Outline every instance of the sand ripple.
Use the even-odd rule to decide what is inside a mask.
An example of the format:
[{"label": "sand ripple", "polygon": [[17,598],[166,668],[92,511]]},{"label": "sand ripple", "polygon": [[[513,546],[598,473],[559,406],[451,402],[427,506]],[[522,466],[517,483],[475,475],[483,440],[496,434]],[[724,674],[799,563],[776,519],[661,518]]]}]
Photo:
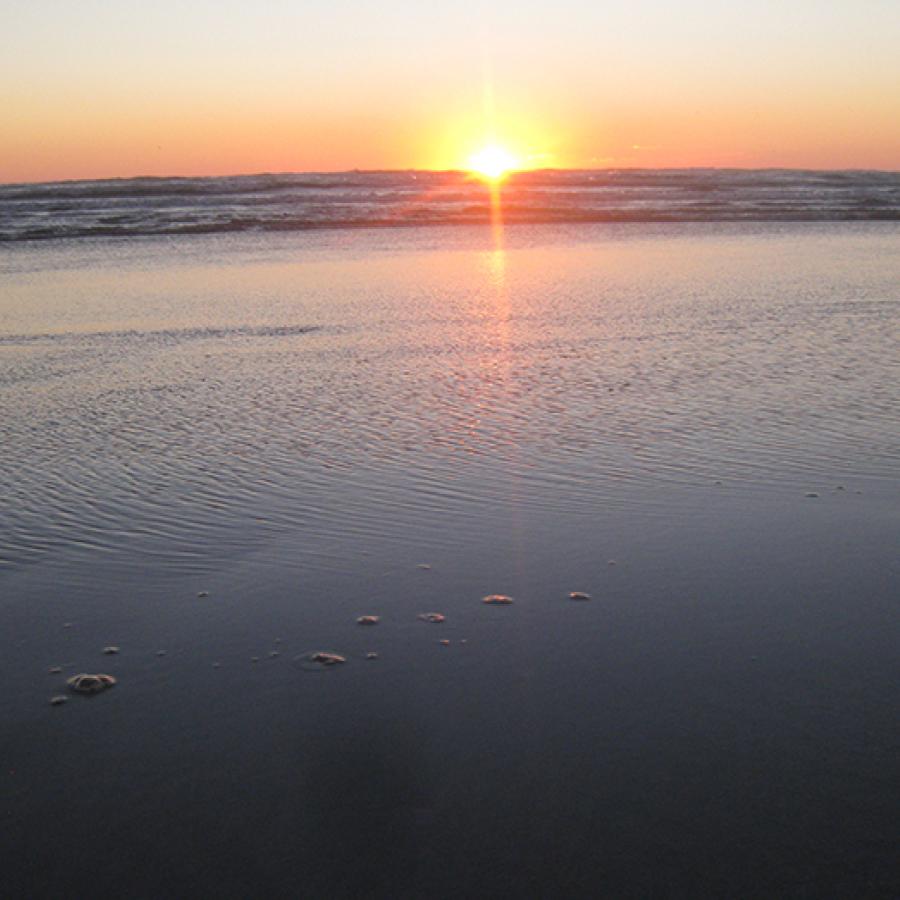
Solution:
[{"label": "sand ripple", "polygon": [[833,226],[778,234],[734,231],[678,232],[587,240],[532,249],[541,232],[523,233],[501,257],[477,240],[451,252],[366,250],[364,234],[347,253],[273,245],[237,245],[211,260],[209,245],[187,243],[164,291],[157,284],[165,248],[147,247],[151,262],[109,263],[102,285],[96,273],[57,266],[11,278],[0,350],[5,515],[0,526],[0,566],[16,567],[51,554],[135,554],[182,571],[208,568],[289,532],[316,534],[322,560],[329,559],[328,539],[370,531],[401,541],[411,528],[448,535],[444,522],[475,529],[487,511],[517,510],[522,516],[590,516],[595,508],[642,505],[652,514],[671,504],[672,491],[708,490],[716,481],[765,490],[806,490],[856,477],[891,477],[897,470],[896,404],[900,370],[891,338],[900,323],[894,231]]}]

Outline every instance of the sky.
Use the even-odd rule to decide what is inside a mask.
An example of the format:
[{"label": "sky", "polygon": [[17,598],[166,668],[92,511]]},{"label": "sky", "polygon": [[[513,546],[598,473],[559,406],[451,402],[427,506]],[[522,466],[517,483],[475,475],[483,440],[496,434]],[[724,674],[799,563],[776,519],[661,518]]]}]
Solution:
[{"label": "sky", "polygon": [[457,0],[443,5],[415,0],[258,0],[254,3],[213,0],[0,0],[0,182],[148,175],[196,175],[387,168],[460,168],[484,143],[497,142],[528,167],[698,166],[900,169],[900,7],[897,0],[741,0],[716,4],[694,0],[615,0]]}]

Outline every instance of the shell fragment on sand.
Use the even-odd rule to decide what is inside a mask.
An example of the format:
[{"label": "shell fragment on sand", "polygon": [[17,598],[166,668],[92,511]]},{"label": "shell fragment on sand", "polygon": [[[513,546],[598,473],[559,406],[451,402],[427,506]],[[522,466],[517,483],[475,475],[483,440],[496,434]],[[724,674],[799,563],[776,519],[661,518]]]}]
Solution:
[{"label": "shell fragment on sand", "polygon": [[430,612],[428,613],[422,613],[418,615],[418,619],[431,623],[443,623],[446,617],[443,614],[435,612]]},{"label": "shell fragment on sand", "polygon": [[482,598],[483,603],[491,605],[509,605],[513,603],[513,598],[507,595],[499,594],[491,594]]},{"label": "shell fragment on sand", "polygon": [[346,658],[337,654],[319,651],[314,653],[309,656],[309,660],[313,662],[318,663],[323,666],[331,666],[344,663],[346,662]]},{"label": "shell fragment on sand", "polygon": [[366,626],[377,625],[380,621],[380,617],[376,615],[364,615],[357,618],[357,623],[361,625],[368,625]]},{"label": "shell fragment on sand", "polygon": [[120,652],[120,648],[117,646],[107,646],[103,648],[102,653],[105,655],[115,655]]},{"label": "shell fragment on sand", "polygon": [[569,599],[576,601],[588,601],[592,599],[590,594],[583,592],[578,591],[574,591],[569,593]]},{"label": "shell fragment on sand", "polygon": [[369,660],[374,660],[378,659],[378,653],[373,651],[372,651],[366,653],[366,659]]},{"label": "shell fragment on sand", "polygon": [[58,695],[51,697],[49,703],[53,706],[59,706],[67,702],[67,697],[63,695]]},{"label": "shell fragment on sand", "polygon": [[107,674],[89,674],[81,673],[70,678],[67,682],[70,690],[76,693],[88,694],[89,695],[101,692],[115,685],[117,682],[116,678]]}]

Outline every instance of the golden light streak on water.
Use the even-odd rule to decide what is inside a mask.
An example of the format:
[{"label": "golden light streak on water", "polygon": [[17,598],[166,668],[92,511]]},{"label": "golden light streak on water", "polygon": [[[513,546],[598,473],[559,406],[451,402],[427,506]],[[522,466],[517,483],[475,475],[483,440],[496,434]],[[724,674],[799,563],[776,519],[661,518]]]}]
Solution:
[{"label": "golden light streak on water", "polygon": [[[493,248],[487,255],[487,275],[489,279],[491,310],[485,324],[493,330],[493,339],[489,342],[493,350],[489,358],[484,358],[483,370],[488,396],[504,397],[504,405],[513,401],[511,395],[514,391],[514,364],[512,300],[508,278],[508,262],[504,239],[503,194],[503,179],[488,181],[491,232]],[[507,473],[506,493],[515,558],[515,569],[519,583],[524,581],[526,566],[523,489],[521,481],[522,462],[518,446],[510,446],[512,457]],[[499,584],[496,589],[512,589]]]}]

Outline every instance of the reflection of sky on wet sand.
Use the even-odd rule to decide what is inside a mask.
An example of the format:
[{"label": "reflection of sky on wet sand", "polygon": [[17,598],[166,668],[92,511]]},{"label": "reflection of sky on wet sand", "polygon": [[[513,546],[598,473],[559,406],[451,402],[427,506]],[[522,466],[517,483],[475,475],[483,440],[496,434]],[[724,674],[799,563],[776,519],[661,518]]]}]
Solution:
[{"label": "reflection of sky on wet sand", "polygon": [[[3,307],[7,448],[23,503],[12,526],[14,548],[56,533],[49,507],[83,522],[94,542],[122,539],[115,519],[122,509],[164,534],[182,533],[202,509],[200,523],[212,529],[263,504],[292,520],[296,495],[321,492],[331,472],[353,473],[363,496],[388,471],[429,490],[507,502],[512,478],[532,515],[561,508],[576,515],[600,498],[615,503],[651,502],[652,487],[727,479],[755,485],[804,484],[819,472],[884,474],[890,467],[890,349],[884,345],[895,312],[879,228],[753,231],[738,240],[733,226],[722,229],[598,229],[595,239],[561,245],[555,231],[451,232],[451,250],[436,250],[424,231],[419,248],[401,249],[386,235],[188,242],[163,265],[154,242],[122,251],[123,259],[101,266],[59,250],[58,264],[9,278]],[[27,254],[18,253],[14,262],[27,270]]]},{"label": "reflection of sky on wet sand", "polygon": [[[141,244],[11,251],[0,307],[0,395],[4,410],[0,558],[5,632],[4,791],[13,851],[3,877],[24,897],[37,878],[52,894],[172,894],[190,883],[217,897],[324,893],[334,896],[580,896],[602,884],[613,897],[653,897],[664,883],[734,897],[750,882],[776,897],[785,883],[856,896],[892,862],[889,749],[895,730],[896,463],[893,336],[898,312],[893,231],[877,227],[532,230],[411,232],[249,238]],[[52,710],[50,665],[90,670],[102,659],[119,681],[114,692]],[[295,660],[318,650],[342,654],[348,663],[309,671]],[[480,602],[495,591],[516,597],[511,607]],[[377,628],[359,627],[361,614],[380,615]],[[447,616],[439,625],[418,619],[432,609]],[[571,590],[589,591],[592,602],[571,603]]]}]

